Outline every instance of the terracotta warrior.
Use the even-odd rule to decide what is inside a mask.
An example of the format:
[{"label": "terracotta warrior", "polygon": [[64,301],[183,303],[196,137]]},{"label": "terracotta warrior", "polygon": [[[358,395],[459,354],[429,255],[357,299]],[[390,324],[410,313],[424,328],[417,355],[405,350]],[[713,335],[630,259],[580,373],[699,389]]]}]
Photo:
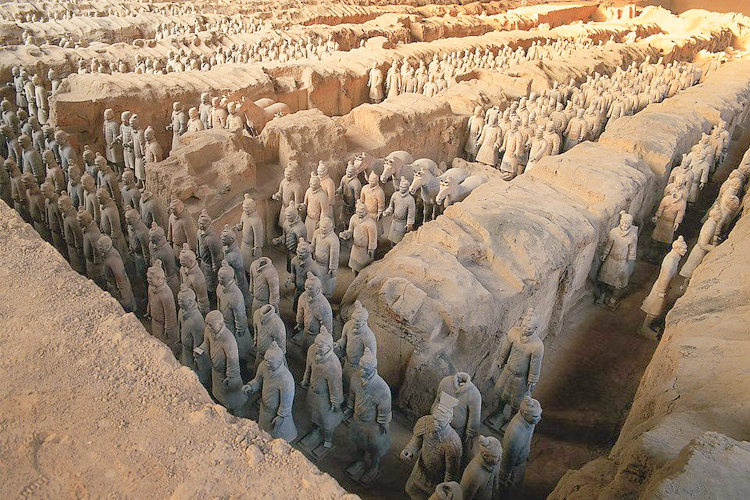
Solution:
[{"label": "terracotta warrior", "polygon": [[132,131],[130,124],[130,119],[133,114],[129,111],[125,111],[121,113],[121,122],[119,128],[119,134],[115,139],[115,141],[122,145],[123,155],[123,160],[124,168],[127,169],[134,170],[135,166],[135,157],[133,148]]},{"label": "terracotta warrior", "polygon": [[431,414],[421,417],[414,426],[413,436],[401,453],[401,459],[408,463],[414,460],[414,467],[405,487],[406,492],[412,500],[427,500],[439,483],[459,480],[462,454],[462,443],[457,433],[450,425],[453,414],[453,408],[457,403],[456,399],[445,393],[441,393],[437,404],[433,406]]},{"label": "terracotta warrior", "polygon": [[499,481],[500,463],[503,451],[500,441],[494,437],[478,436],[478,452],[467,466],[462,476],[460,484],[464,500],[495,500],[496,485]]},{"label": "terracotta warrior", "polygon": [[681,235],[673,242],[671,251],[666,255],[661,266],[659,274],[649,294],[642,304],[641,309],[646,315],[640,333],[645,336],[651,338],[655,338],[658,334],[652,327],[655,320],[664,313],[667,303],[667,293],[673,279],[677,274],[679,263],[681,259],[687,252],[687,245]]},{"label": "terracotta warrior", "polygon": [[253,380],[243,387],[243,391],[248,395],[261,391],[259,426],[273,437],[283,439],[289,442],[293,441],[297,435],[297,430],[292,413],[295,389],[295,383],[292,375],[286,365],[284,354],[276,343],[272,342],[271,346],[265,351],[264,360],[260,364]]},{"label": "terracotta warrior", "polygon": [[377,358],[367,347],[360,359],[359,372],[352,377],[348,393],[347,404],[344,414],[345,419],[351,419],[351,440],[356,460],[346,468],[347,475],[367,485],[372,484],[378,476],[380,461],[391,447],[390,424],[392,417],[390,388],[377,372]]},{"label": "terracotta warrior", "polygon": [[144,130],[141,127],[140,121],[137,114],[133,114],[130,118],[130,124],[132,136],[132,143],[134,162],[134,172],[136,177],[141,184],[145,183],[146,179],[145,163],[146,161],[146,143]]},{"label": "terracotta warrior", "polygon": [[149,231],[149,253],[152,266],[157,259],[161,262],[168,287],[172,290],[175,300],[179,290],[180,280],[176,261],[172,249],[167,243],[165,234],[162,228],[153,223]]},{"label": "terracotta warrior", "polygon": [[40,186],[43,183],[46,177],[46,171],[42,157],[38,151],[33,146],[31,139],[28,135],[22,134],[18,139],[19,144],[22,149],[22,162],[24,172],[31,172]]},{"label": "terracotta warrior", "polygon": [[81,183],[83,188],[84,196],[82,205],[92,216],[98,225],[101,217],[100,212],[100,205],[96,195],[97,190],[96,186],[96,182],[92,176],[88,173],[84,173],[81,178]]},{"label": "terracotta warrior", "polygon": [[85,275],[85,260],[83,252],[83,234],[82,229],[77,219],[77,213],[73,205],[73,201],[64,191],[57,200],[58,207],[62,218],[62,223],[63,235],[67,248],[68,259],[72,268],[80,274]]},{"label": "terracotta warrior", "polygon": [[150,228],[154,222],[161,228],[166,228],[169,221],[166,208],[163,201],[159,197],[154,195],[151,191],[145,190],[141,193],[141,216],[146,226]]},{"label": "terracotta warrior", "polygon": [[286,328],[276,309],[271,304],[266,304],[254,312],[253,319],[254,341],[253,345],[255,350],[255,370],[257,370],[264,357],[265,353],[274,341],[286,356]]},{"label": "terracotta warrior", "polygon": [[204,333],[204,339],[202,344],[194,350],[196,356],[201,356],[207,352],[211,363],[212,396],[232,413],[236,414],[241,410],[247,399],[242,389],[242,385],[237,344],[234,336],[227,328],[221,312],[212,310],[206,317],[207,328]]},{"label": "terracotta warrior", "polygon": [[294,170],[291,165],[285,168],[284,173],[284,178],[281,180],[278,191],[272,195],[272,199],[283,203],[279,215],[278,222],[279,226],[283,228],[284,222],[286,219],[286,210],[292,202],[295,208],[303,203],[304,199],[304,192],[301,184],[294,174]]},{"label": "terracotta warrior", "polygon": [[280,296],[280,287],[278,274],[270,258],[266,257],[262,257],[254,261],[250,267],[250,286],[253,298],[251,314],[253,315],[258,309],[267,304],[271,304],[278,312]]},{"label": "terracotta warrior", "polygon": [[315,449],[322,440],[324,448],[332,448],[334,431],[342,421],[343,415],[340,407],[343,402],[342,373],[341,365],[334,353],[332,335],[322,326],[319,333],[315,337],[315,342],[307,349],[306,366],[301,386],[307,390],[307,405],[311,415],[313,438],[309,449]]},{"label": "terracotta warrior", "polygon": [[123,205],[123,209],[126,211],[131,208],[136,210],[140,209],[140,203],[141,193],[135,182],[135,176],[131,170],[126,170],[122,175],[122,181],[121,194]]},{"label": "terracotta warrior", "polygon": [[222,243],[220,238],[216,233],[212,226],[213,221],[204,208],[198,218],[196,246],[196,255],[199,260],[199,264],[205,278],[209,300],[212,307],[216,306],[216,297],[217,275],[224,257]]},{"label": "terracotta warrior", "polygon": [[342,197],[343,204],[342,207],[342,216],[344,220],[348,220],[355,213],[356,201],[360,199],[362,186],[358,173],[354,165],[350,162],[347,166],[345,174],[341,179],[338,189],[336,193]]},{"label": "terracotta warrior", "polygon": [[468,161],[474,161],[481,145],[479,141],[484,127],[484,112],[482,106],[475,106],[473,115],[469,119],[467,125],[467,131],[468,135],[464,147],[464,152]]},{"label": "terracotta warrior", "polygon": [[[144,159],[145,163],[150,163],[161,162],[163,159],[163,149],[156,139],[155,133],[153,128],[150,126],[144,130],[145,150],[145,154]],[[145,178],[139,180],[145,183]]]},{"label": "terracotta warrior", "polygon": [[404,235],[413,229],[416,210],[416,203],[414,198],[409,192],[410,183],[405,177],[401,177],[398,191],[394,192],[391,198],[387,209],[381,215],[381,217],[393,216],[389,233],[387,238],[394,244],[400,242]]},{"label": "terracotta warrior", "polygon": [[607,241],[601,255],[602,264],[598,273],[597,280],[601,285],[601,291],[597,295],[596,302],[614,307],[622,290],[626,288],[635,266],[638,237],[638,228],[633,225],[633,219],[631,215],[623,211],[620,214],[620,225],[610,230]]},{"label": "terracotta warrior", "polygon": [[352,239],[352,248],[350,253],[349,266],[356,275],[374,260],[377,247],[377,223],[370,215],[365,205],[362,201],[358,201],[356,207],[356,213],[351,217],[348,229],[340,234],[341,239],[346,240]]},{"label": "terracotta warrior", "polygon": [[234,227],[235,231],[241,232],[241,243],[240,247],[244,262],[246,272],[249,272],[251,265],[254,261],[262,256],[262,252],[265,240],[264,233],[263,221],[257,210],[257,205],[255,200],[251,198],[249,194],[245,194],[242,206],[243,212],[239,224]]},{"label": "terracotta warrior", "polygon": [[236,233],[226,224],[221,234],[221,238],[224,250],[224,260],[231,267],[234,273],[234,278],[237,286],[242,293],[245,301],[246,310],[251,310],[252,304],[252,298],[250,291],[244,264],[244,259],[238,244]]},{"label": "terracotta warrior", "polygon": [[84,205],[85,195],[85,191],[81,181],[81,175],[82,177],[81,169],[76,165],[70,165],[68,172],[67,192],[71,199],[76,210],[80,207]]},{"label": "terracotta warrior", "polygon": [[367,348],[375,356],[377,356],[377,344],[375,336],[368,324],[369,313],[357,299],[354,303],[350,319],[343,327],[341,338],[333,345],[338,355],[342,357],[344,385],[348,389],[351,378],[360,370],[359,363]]},{"label": "terracotta warrior", "polygon": [[286,249],[286,266],[287,272],[292,272],[291,264],[294,256],[297,250],[298,242],[306,238],[307,234],[305,225],[300,218],[298,209],[294,201],[290,201],[289,205],[283,210],[285,219],[282,228],[282,235],[273,239],[272,242],[275,245],[283,245]]},{"label": "terracotta warrior", "polygon": [[331,203],[326,192],[322,187],[319,178],[316,174],[312,174],[310,178],[310,186],[306,192],[304,198],[304,204],[307,214],[305,222],[307,236],[307,240],[311,240],[321,216],[329,213],[329,204]]},{"label": "terracotta warrior", "polygon": [[167,239],[171,244],[175,254],[175,258],[179,258],[179,254],[182,249],[184,244],[188,244],[191,250],[195,250],[196,235],[197,231],[195,223],[192,217],[185,207],[183,202],[179,199],[171,201],[169,209],[170,215],[167,235]]},{"label": "terracotta warrior", "polygon": [[52,237],[47,225],[46,214],[46,200],[39,187],[33,175],[29,172],[25,172],[22,176],[22,180],[25,188],[25,196],[27,200],[29,212],[32,220],[34,229],[45,241],[52,242]]},{"label": "terracotta warrior", "polygon": [[457,433],[463,444],[463,465],[469,462],[474,455],[475,442],[481,421],[481,412],[482,396],[478,389],[472,381],[470,375],[464,372],[459,372],[454,375],[448,376],[442,379],[438,386],[436,399],[433,403],[433,409],[440,401],[440,395],[444,393],[449,395],[456,399],[457,403],[453,410],[453,416],[450,424]]},{"label": "terracotta warrior", "polygon": [[53,245],[64,258],[68,259],[67,248],[63,233],[63,220],[58,205],[58,195],[49,179],[42,183],[40,190],[44,198],[45,219],[51,235]]},{"label": "terracotta warrior", "polygon": [[235,271],[228,265],[224,263],[218,272],[217,303],[218,310],[222,313],[227,327],[234,335],[238,339],[248,333],[248,324],[244,298],[236,283]]},{"label": "terracotta warrior", "polygon": [[125,262],[129,262],[129,255],[121,223],[119,210],[107,189],[103,187],[97,190],[96,197],[100,204],[100,226],[102,233],[108,235],[112,240],[115,247],[118,251]]},{"label": "terracotta warrior", "polygon": [[173,109],[171,117],[171,123],[165,128],[173,133],[171,149],[177,148],[180,144],[179,138],[187,131],[187,125],[188,119],[180,102],[173,102]]},{"label": "terracotta warrior", "polygon": [[522,400],[518,412],[509,423],[502,440],[502,457],[500,461],[500,469],[499,476],[500,487],[496,497],[503,500],[510,500],[514,492],[518,490],[523,480],[535,427],[541,419],[542,410],[538,401],[528,396]]},{"label": "terracotta warrior", "polygon": [[333,210],[335,201],[336,189],[335,183],[330,176],[328,166],[321,161],[320,160],[316,172],[321,184],[321,188],[325,191],[328,197],[328,210],[322,214],[334,220],[334,212]]},{"label": "terracotta warrior", "polygon": [[688,257],[685,263],[678,274],[685,279],[679,289],[684,290],[688,285],[693,273],[706,255],[716,247],[716,230],[722,219],[722,210],[718,207],[713,207],[710,212],[708,218],[702,226],[696,243],[690,252]]},{"label": "terracotta warrior", "polygon": [[191,132],[204,131],[205,127],[200,117],[199,110],[193,107],[188,110],[188,118],[189,118],[186,131]]},{"label": "terracotta warrior", "polygon": [[333,331],[333,316],[330,304],[321,291],[321,280],[311,272],[308,272],[304,286],[305,290],[300,297],[296,314],[296,321],[295,332],[298,332],[296,337],[301,339],[302,343],[302,353],[306,352],[309,347],[314,341],[315,336],[324,328],[329,332]]},{"label": "terracotta warrior", "polygon": [[103,260],[96,246],[101,234],[100,230],[89,212],[82,208],[78,210],[77,219],[83,233],[83,251],[86,263],[86,276],[97,284],[101,289],[106,289],[106,280]]},{"label": "terracotta warrior", "polygon": [[505,338],[498,354],[499,366],[502,370],[497,385],[500,390],[497,411],[487,419],[487,424],[491,427],[498,430],[517,412],[524,397],[532,394],[534,387],[539,380],[544,352],[544,346],[539,336],[538,331],[539,322],[533,308],[529,308],[520,326],[512,328]]},{"label": "terracotta warrior", "polygon": [[136,308],[135,300],[129,278],[125,270],[125,266],[119,253],[113,246],[110,236],[102,235],[97,242],[97,248],[104,262],[106,280],[109,293],[116,298],[126,312],[134,312]]},{"label": "terracotta warrior", "polygon": [[287,286],[295,285],[295,293],[293,303],[293,311],[297,311],[298,308],[299,298],[305,290],[305,282],[309,272],[320,278],[322,271],[312,257],[310,245],[301,237],[296,249],[296,254],[291,263],[291,275],[287,280]]},{"label": "terracotta warrior", "polygon": [[651,238],[653,241],[667,245],[671,244],[674,238],[674,234],[683,220],[686,211],[687,201],[682,190],[671,185],[665,191],[665,196],[662,200],[652,220],[656,225],[652,233]]},{"label": "terracotta warrior", "polygon": [[176,357],[180,356],[181,350],[179,343],[180,336],[177,324],[177,313],[174,295],[167,284],[166,277],[160,260],[156,259],[147,271],[148,289],[148,314],[151,319],[151,334],[168,346]]},{"label": "terracotta warrior", "polygon": [[181,364],[193,370],[197,375],[200,381],[208,391],[211,387],[211,379],[210,364],[207,353],[199,355],[195,352],[195,348],[203,344],[206,325],[203,314],[199,311],[194,292],[187,284],[183,283],[179,292],[177,304],[179,308],[177,320],[180,336],[181,353],[180,358]]},{"label": "terracotta warrior", "polygon": [[195,294],[200,312],[205,315],[210,311],[210,304],[208,299],[207,286],[206,280],[198,264],[196,255],[185,242],[179,256],[181,284],[189,286]]},{"label": "terracotta warrior", "polygon": [[378,67],[376,62],[373,62],[372,68],[370,69],[368,81],[369,95],[370,103],[377,104],[383,101],[384,97],[384,88],[383,90],[384,77],[381,69]]},{"label": "terracotta warrior", "polygon": [[314,259],[320,268],[322,274],[321,281],[323,295],[330,300],[335,290],[336,278],[339,265],[340,243],[338,236],[334,233],[334,223],[329,217],[323,216],[320,221],[319,227],[315,231],[311,243],[311,248]]},{"label": "terracotta warrior", "polygon": [[385,209],[385,194],[383,189],[379,182],[379,177],[373,170],[368,177],[368,184],[362,187],[360,199],[364,204],[368,213],[372,217],[373,221],[377,221],[382,213]]},{"label": "terracotta warrior", "polygon": [[106,109],[104,112],[104,118],[103,133],[105,140],[105,155],[108,162],[117,166],[118,170],[122,172],[124,165],[124,161],[122,143],[117,139],[120,134],[120,124],[115,120],[115,116],[112,109]]},{"label": "terracotta warrior", "polygon": [[136,209],[131,208],[126,211],[125,216],[128,232],[128,239],[129,249],[134,261],[135,269],[135,277],[142,283],[146,283],[146,272],[151,262],[149,243],[149,230],[141,219],[140,214]]}]

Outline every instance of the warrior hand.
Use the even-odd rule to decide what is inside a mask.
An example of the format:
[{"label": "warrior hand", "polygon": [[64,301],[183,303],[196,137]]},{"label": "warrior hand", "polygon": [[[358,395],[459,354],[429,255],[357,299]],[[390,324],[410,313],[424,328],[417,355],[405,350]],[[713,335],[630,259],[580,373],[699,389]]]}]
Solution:
[{"label": "warrior hand", "polygon": [[282,243],[282,239],[281,237],[277,237],[272,239],[272,244],[275,245],[281,245]]},{"label": "warrior hand", "polygon": [[278,429],[283,423],[284,417],[280,416],[276,416],[272,421],[272,426],[274,431],[278,431]]},{"label": "warrior hand", "polygon": [[329,269],[328,273],[331,278],[335,278],[337,274],[337,270],[335,269]]},{"label": "warrior hand", "polygon": [[375,250],[368,250],[368,256],[369,258],[374,260],[375,258]]},{"label": "warrior hand", "polygon": [[245,385],[242,387],[242,391],[246,394],[251,396],[254,392],[253,388],[249,385]]},{"label": "warrior hand", "polygon": [[343,416],[344,420],[349,420],[352,416],[353,415],[353,411],[351,408],[347,407],[348,408],[343,409]]},{"label": "warrior hand", "polygon": [[527,385],[527,394],[530,396],[535,386],[535,383],[532,383],[530,381]]},{"label": "warrior hand", "polygon": [[300,387],[302,387],[304,389],[308,389],[310,385],[309,382],[310,381],[304,380],[300,382]]},{"label": "warrior hand", "polygon": [[413,225],[407,225],[406,227],[406,231],[409,232],[411,232],[413,229]]},{"label": "warrior hand", "polygon": [[272,195],[272,199],[276,201],[280,200],[281,198],[281,193],[275,193]]},{"label": "warrior hand", "polygon": [[704,182],[700,182],[699,187],[700,190],[704,190],[703,189],[705,185],[705,183]]},{"label": "warrior hand", "polygon": [[293,285],[294,283],[292,278],[290,277],[286,279],[285,283],[285,287],[288,287]]},{"label": "warrior hand", "polygon": [[601,256],[601,260],[602,262],[606,261],[606,260],[608,256],[608,254],[604,254]]},{"label": "warrior hand", "polygon": [[335,192],[335,195],[340,196],[343,194],[343,190],[342,188],[338,188]]},{"label": "warrior hand", "polygon": [[400,455],[401,459],[407,462],[411,461],[413,457],[413,452],[407,449],[403,449]]},{"label": "warrior hand", "polygon": [[658,218],[659,217],[655,216],[653,217],[652,218],[652,222],[656,223],[658,219]]},{"label": "warrior hand", "polygon": [[673,230],[676,231],[679,227],[679,223],[675,223],[673,226]]},{"label": "warrior hand", "polygon": [[260,247],[255,247],[257,248],[253,248],[253,257],[256,258],[262,255],[262,248]]},{"label": "warrior hand", "polygon": [[387,434],[389,431],[389,423],[385,422],[387,423],[384,423],[380,424],[380,428],[381,434]]}]

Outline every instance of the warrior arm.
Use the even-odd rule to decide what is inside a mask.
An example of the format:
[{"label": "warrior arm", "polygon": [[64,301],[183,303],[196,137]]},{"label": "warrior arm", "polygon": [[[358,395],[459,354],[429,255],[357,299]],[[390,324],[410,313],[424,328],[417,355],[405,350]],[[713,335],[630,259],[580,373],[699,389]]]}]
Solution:
[{"label": "warrior arm", "polygon": [[448,482],[455,481],[460,479],[460,464],[462,456],[462,449],[459,442],[459,447],[453,447],[449,446],[445,454],[445,471],[444,482]]},{"label": "warrior arm", "polygon": [[534,351],[531,355],[529,364],[528,384],[536,384],[539,380],[544,352],[543,344],[540,344],[539,348]]},{"label": "warrior arm", "polygon": [[283,384],[279,390],[279,407],[277,413],[277,417],[291,417],[294,398],[294,386],[293,379],[291,384]]}]

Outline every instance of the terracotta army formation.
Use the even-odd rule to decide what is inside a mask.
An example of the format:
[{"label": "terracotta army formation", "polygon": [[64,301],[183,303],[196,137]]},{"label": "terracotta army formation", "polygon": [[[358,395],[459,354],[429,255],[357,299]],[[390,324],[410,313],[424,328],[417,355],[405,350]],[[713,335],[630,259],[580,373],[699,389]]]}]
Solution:
[{"label": "terracotta army formation", "polygon": [[[425,388],[423,417],[405,423],[414,430],[405,448],[392,450],[392,425],[400,427],[414,414],[408,399],[392,402],[392,389],[378,372],[378,357],[389,381],[404,376],[388,328],[396,325],[410,342],[420,320],[405,320],[410,307],[415,315],[421,299],[408,290],[391,302],[393,280],[383,279],[389,263],[371,265],[384,256],[446,233],[442,246],[454,244],[447,229],[464,207],[504,181],[520,188],[548,173],[550,158],[627,128],[630,117],[701,82],[725,60],[742,57],[721,43],[686,34],[685,46],[661,59],[639,53],[620,66],[564,77],[549,70],[548,61],[598,58],[656,32],[629,20],[626,29],[582,23],[579,36],[482,8],[482,15],[469,14],[462,6],[410,15],[412,28],[445,26],[446,38],[471,20],[479,34],[489,23],[507,23],[507,30],[539,28],[530,46],[466,40],[465,50],[422,40],[419,52],[407,47],[420,32],[396,33],[378,17],[361,30],[342,32],[336,23],[305,22],[303,4],[294,23],[229,7],[149,4],[93,6],[81,2],[47,5],[34,9],[9,8],[0,18],[19,27],[18,40],[5,47],[22,62],[33,54],[36,62],[9,67],[6,98],[0,102],[0,199],[11,207],[76,270],[116,299],[125,313],[133,313],[159,342],[235,417],[256,415],[260,428],[321,462],[332,449],[348,463],[345,472],[359,490],[377,496],[381,472],[407,463],[412,469],[403,489],[411,499],[511,500],[520,496],[535,429],[542,416],[541,403],[532,397],[543,370],[544,346],[540,334],[551,305],[515,306],[497,317],[527,310],[507,334],[486,345],[489,371],[442,351],[437,338],[423,346],[436,352],[434,386]],[[621,296],[640,284],[631,279],[638,257],[639,230],[651,230],[648,259],[662,266],[638,266],[638,275],[651,272],[654,282],[640,309],[646,315],[639,333],[655,340],[677,284],[684,293],[703,262],[726,238],[750,201],[744,186],[750,177],[750,152],[727,177],[747,103],[742,96],[734,112],[701,121],[694,144],[677,144],[682,159],[652,185],[667,181],[659,207],[645,218],[638,201],[621,213],[616,227],[608,206],[590,248],[600,247],[589,274],[596,304],[631,315],[633,306]],[[347,128],[346,145],[358,144],[362,151],[310,147],[302,152],[291,137],[282,148],[272,144],[290,122],[296,126],[320,96],[287,105],[279,92],[294,78],[276,77],[268,98],[253,101],[228,87],[217,95],[216,74],[259,63],[289,77],[291,68],[357,61],[357,69],[339,82],[339,96],[322,114],[335,117],[356,109],[410,121],[398,112],[403,103],[413,102],[415,117],[431,106],[449,113],[457,125],[444,130],[439,147],[414,140],[408,129],[395,141],[355,137],[355,127]],[[191,161],[191,147],[227,136],[247,151],[267,151],[252,164],[253,175],[211,180],[196,178],[192,163],[171,186],[164,167]],[[164,101],[125,102],[122,98],[80,103],[91,124],[65,114],[71,91],[84,80],[99,92],[109,91],[96,74],[154,85],[166,78],[189,83],[193,90]],[[65,33],[72,19],[115,17],[140,29],[123,30],[122,42],[105,51],[88,31]],[[467,98],[469,109],[459,103],[469,82],[515,79],[522,68],[537,68],[527,91]],[[483,251],[460,247],[454,255],[463,265],[485,266]],[[361,294],[356,284],[383,281],[379,294]],[[720,188],[709,209],[702,198]],[[294,402],[297,382],[305,397]],[[425,303],[438,302],[427,289]]]}]

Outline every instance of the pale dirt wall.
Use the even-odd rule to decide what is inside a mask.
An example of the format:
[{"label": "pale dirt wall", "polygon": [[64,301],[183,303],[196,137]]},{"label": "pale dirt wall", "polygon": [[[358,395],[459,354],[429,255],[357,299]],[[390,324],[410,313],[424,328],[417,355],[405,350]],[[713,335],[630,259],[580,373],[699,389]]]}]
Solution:
[{"label": "pale dirt wall", "polygon": [[166,346],[149,335],[132,314],[125,315],[116,300],[76,272],[11,209],[0,201],[0,319],[0,409],[0,489],[4,498],[52,498],[59,500],[84,498],[159,499],[255,498],[332,500],[347,497],[336,482],[279,439],[274,441],[252,421],[234,418],[212,401],[192,371],[179,365]]}]

